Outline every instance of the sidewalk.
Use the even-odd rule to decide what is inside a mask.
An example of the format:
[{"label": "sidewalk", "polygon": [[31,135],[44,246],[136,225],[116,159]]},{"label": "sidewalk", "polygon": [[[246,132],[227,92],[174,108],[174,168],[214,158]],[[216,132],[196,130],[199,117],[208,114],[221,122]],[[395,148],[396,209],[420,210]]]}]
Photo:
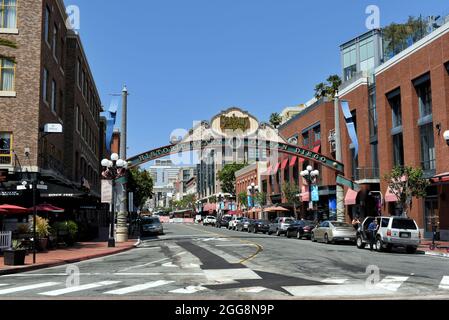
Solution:
[{"label": "sidewalk", "polygon": [[449,258],[449,252],[447,248],[449,247],[449,242],[441,241],[437,241],[434,243],[438,246],[433,250],[430,249],[430,245],[432,244],[432,240],[422,240],[420,245],[418,249],[420,252],[426,255],[432,256],[436,256],[445,257]]},{"label": "sidewalk", "polygon": [[123,252],[133,248],[136,242],[135,238],[125,243],[117,243],[115,248],[108,248],[107,242],[84,242],[76,243],[74,247],[48,251],[43,253],[37,253],[36,258],[36,265],[32,264],[33,258],[33,254],[31,251],[26,257],[25,262],[26,266],[5,266],[3,256],[0,257],[0,275],[12,274],[16,273],[29,271],[56,266],[78,262]]}]

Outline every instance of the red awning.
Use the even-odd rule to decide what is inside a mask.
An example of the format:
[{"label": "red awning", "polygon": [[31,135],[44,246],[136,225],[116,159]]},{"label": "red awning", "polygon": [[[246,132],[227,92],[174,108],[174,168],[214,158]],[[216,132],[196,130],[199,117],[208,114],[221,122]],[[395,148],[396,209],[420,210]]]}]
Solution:
[{"label": "red awning", "polygon": [[270,165],[267,170],[265,174],[265,175],[269,176],[271,174],[272,166]]},{"label": "red awning", "polygon": [[281,170],[285,170],[286,166],[287,167],[289,160],[287,157],[285,160],[284,159],[281,166]]},{"label": "red awning", "polygon": [[435,176],[436,177],[431,178],[432,183],[437,184],[439,183],[442,184],[449,182],[449,172],[445,172],[447,173],[440,174]]},{"label": "red awning", "polygon": [[297,161],[298,157],[296,156],[295,156],[291,158],[290,163],[290,167],[294,167]]},{"label": "red awning", "polygon": [[299,163],[301,164],[305,162],[305,158],[300,157],[299,159]]},{"label": "red awning", "polygon": [[385,202],[398,202],[398,199],[396,195],[392,192],[390,188],[389,187],[385,196]]},{"label": "red awning", "polygon": [[213,203],[208,203],[206,204],[205,204],[203,208],[203,212],[212,212],[216,210],[216,207],[217,205]]},{"label": "red awning", "polygon": [[[65,210],[62,208],[57,207],[50,204],[49,204],[43,203],[45,204],[37,205],[36,207],[36,211],[41,212],[59,213],[63,213]],[[34,207],[33,207],[29,209],[30,213],[34,211]]]},{"label": "red awning", "polygon": [[271,174],[274,175],[276,175],[278,171],[281,164],[279,161]]},{"label": "red awning", "polygon": [[319,146],[315,146],[313,149],[314,154],[315,153],[319,153],[321,149],[321,145],[317,145]]},{"label": "red awning", "polygon": [[358,192],[351,189],[349,189],[346,195],[345,200],[345,205],[349,206],[350,205],[355,205],[357,202],[357,198]]},{"label": "red awning", "polygon": [[0,205],[0,210],[5,210],[1,213],[6,214],[25,214],[29,212],[28,209],[21,207],[13,205],[3,204],[5,205]]}]

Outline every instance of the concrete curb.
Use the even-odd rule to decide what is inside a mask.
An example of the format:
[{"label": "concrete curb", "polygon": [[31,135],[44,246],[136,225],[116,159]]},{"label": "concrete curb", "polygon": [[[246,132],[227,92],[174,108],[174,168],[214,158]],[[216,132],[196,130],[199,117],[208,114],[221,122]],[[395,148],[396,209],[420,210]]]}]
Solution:
[{"label": "concrete curb", "polygon": [[449,253],[432,252],[430,251],[424,251],[424,254],[428,256],[433,256],[449,258]]},{"label": "concrete curb", "polygon": [[2,270],[0,270],[0,276],[15,274],[20,273],[33,271],[37,270],[65,265],[84,261],[103,257],[112,255],[125,252],[135,248],[134,244],[133,246],[127,247],[111,252],[94,254],[82,257],[64,260],[59,261],[55,262],[33,265],[17,268]]}]

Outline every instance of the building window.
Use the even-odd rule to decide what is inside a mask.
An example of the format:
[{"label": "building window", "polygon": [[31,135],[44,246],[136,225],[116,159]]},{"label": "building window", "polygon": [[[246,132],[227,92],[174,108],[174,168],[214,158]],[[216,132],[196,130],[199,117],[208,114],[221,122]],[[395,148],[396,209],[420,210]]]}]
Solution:
[{"label": "building window", "polygon": [[432,101],[431,88],[430,81],[428,81],[416,87],[417,95],[418,95],[419,109],[420,117],[423,118],[432,114]]},{"label": "building window", "polygon": [[81,74],[82,73],[81,68],[81,62],[78,58],[77,65],[77,71],[76,69],[77,75],[77,83],[80,90],[81,90],[82,85],[82,81]]},{"label": "building window", "polygon": [[15,90],[15,63],[12,61],[8,59],[2,58],[0,58],[0,91],[10,92]]},{"label": "building window", "polygon": [[45,40],[50,46],[50,19],[51,11],[49,7],[47,5],[46,7],[45,15],[44,28],[44,34]]},{"label": "building window", "polygon": [[401,101],[401,97],[400,95],[396,95],[396,96],[388,100],[391,107],[392,113],[392,127],[394,128],[402,126],[402,118]]},{"label": "building window", "polygon": [[306,133],[305,131],[302,135],[303,141],[303,146],[308,148],[310,144],[309,134],[308,130]]},{"label": "building window", "polygon": [[53,31],[52,46],[52,52],[55,59],[57,59],[57,45],[58,33],[58,29],[57,25],[54,25]]},{"label": "building window", "polygon": [[350,149],[351,161],[351,167],[353,180],[358,180],[358,168],[359,164],[358,160],[358,156],[359,155],[355,156],[355,149],[353,148]]},{"label": "building window", "polygon": [[0,13],[1,19],[0,24],[0,28],[10,29],[14,29],[17,28],[17,7],[16,0],[0,0]]},{"label": "building window", "polygon": [[321,129],[320,125],[317,126],[313,128],[314,139],[314,143],[320,142],[321,140]]},{"label": "building window", "polygon": [[79,110],[79,106],[77,105],[75,109],[75,123],[76,123],[75,127],[78,133],[80,132],[80,121],[79,116],[80,118]]},{"label": "building window", "polygon": [[54,112],[58,111],[56,109],[57,92],[56,87],[56,81],[54,80],[52,80],[51,93],[51,110]]},{"label": "building window", "polygon": [[357,70],[357,61],[356,46],[355,44],[343,50],[343,59],[344,77],[344,81],[348,81],[349,80],[356,74]]},{"label": "building window", "polygon": [[0,132],[0,165],[10,165],[12,162],[12,134],[7,132]]},{"label": "building window", "polygon": [[375,169],[376,177],[378,177],[378,170],[377,170],[379,167],[378,148],[378,142],[374,142],[376,143],[371,143],[371,149],[372,167]]},{"label": "building window", "polygon": [[369,38],[361,41],[359,45],[360,51],[360,70],[368,72],[368,74],[372,74],[374,70],[375,65],[374,54],[374,42],[372,37]]},{"label": "building window", "polygon": [[48,102],[48,76],[49,74],[47,69],[45,67],[43,71],[42,88],[42,93],[43,101]]},{"label": "building window", "polygon": [[433,123],[429,123],[420,127],[421,152],[422,166],[423,170],[427,172],[431,172],[435,171],[436,167],[435,158],[435,147],[434,140]]},{"label": "building window", "polygon": [[400,133],[393,136],[393,162],[394,166],[404,166],[404,156],[403,141],[403,137],[402,133]]},{"label": "building window", "polygon": [[370,137],[372,138],[377,137],[378,129],[377,107],[376,100],[376,92],[375,88],[371,88],[369,92],[369,121]]}]

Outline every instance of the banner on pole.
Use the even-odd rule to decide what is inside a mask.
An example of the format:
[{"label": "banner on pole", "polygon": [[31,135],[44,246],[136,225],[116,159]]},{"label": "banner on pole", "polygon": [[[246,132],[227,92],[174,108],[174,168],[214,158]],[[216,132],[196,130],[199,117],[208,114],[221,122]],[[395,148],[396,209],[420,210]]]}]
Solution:
[{"label": "banner on pole", "polygon": [[101,202],[110,204],[112,201],[112,181],[110,180],[102,180],[101,183]]}]

